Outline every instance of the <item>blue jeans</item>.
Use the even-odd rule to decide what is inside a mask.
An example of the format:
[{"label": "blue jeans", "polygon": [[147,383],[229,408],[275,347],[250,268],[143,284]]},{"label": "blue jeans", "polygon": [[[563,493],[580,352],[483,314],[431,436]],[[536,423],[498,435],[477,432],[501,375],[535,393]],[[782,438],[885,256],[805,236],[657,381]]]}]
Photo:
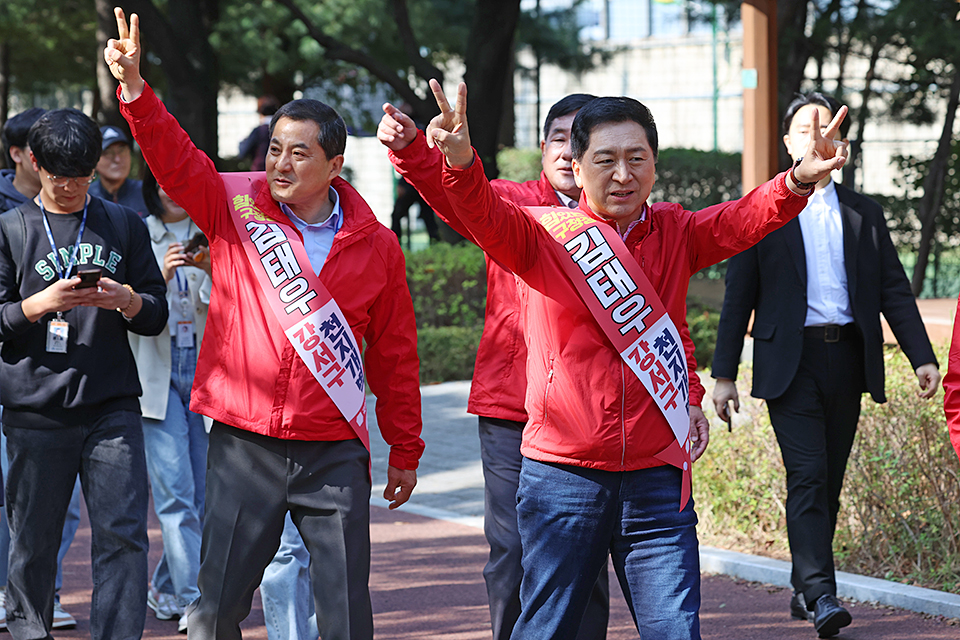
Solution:
[{"label": "blue jeans", "polygon": [[11,540],[7,589],[7,622],[12,636],[18,640],[50,639],[55,587],[56,563],[66,513],[78,472],[91,524],[91,550],[93,583],[90,629],[92,639],[137,640],[142,634],[146,609],[147,565],[147,485],[140,414],[126,410],[103,414],[91,424],[50,429],[5,428],[10,466],[5,488]]},{"label": "blue jeans", "polygon": [[278,551],[264,572],[260,587],[263,612],[269,640],[316,640],[319,635],[313,593],[309,573],[310,556],[296,527],[287,512]]},{"label": "blue jeans", "polygon": [[[55,586],[57,593],[56,598],[59,602],[59,591],[62,587],[63,577],[62,565],[63,560],[71,545],[79,526],[80,520],[80,483],[79,478],[75,482],[64,524],[60,547],[58,553],[56,582]],[[8,523],[5,509],[0,509],[0,587],[5,588],[7,580],[7,573],[10,539]],[[8,474],[8,461],[6,447],[6,437],[0,430],[0,467],[2,467],[2,475],[5,479]]]},{"label": "blue jeans", "polygon": [[197,577],[200,563],[201,528],[204,500],[207,446],[208,438],[201,415],[189,411],[190,394],[196,366],[196,348],[177,348],[174,338],[171,350],[171,378],[165,420],[143,419],[144,445],[155,510],[161,526],[163,541],[163,553],[152,577],[153,585],[158,591],[174,595],[181,609],[198,597]]},{"label": "blue jeans", "polygon": [[[524,424],[496,418],[479,417],[479,435],[484,478],[484,533],[490,548],[489,560],[482,571],[487,589],[493,640],[508,640],[521,611],[520,592],[523,572],[521,564],[522,550],[517,514],[517,494],[523,460],[520,449]],[[605,640],[609,615],[609,581],[607,567],[605,562],[591,595],[577,636],[578,640]]]},{"label": "blue jeans", "polygon": [[611,472],[564,465],[543,463],[525,458],[522,465],[518,495],[518,522],[523,547],[521,597],[522,612],[511,639],[574,639],[598,574],[610,553],[625,597],[641,637],[647,640],[699,640],[700,582],[696,518],[692,500],[678,513],[681,485],[681,471],[669,465],[627,472]]}]

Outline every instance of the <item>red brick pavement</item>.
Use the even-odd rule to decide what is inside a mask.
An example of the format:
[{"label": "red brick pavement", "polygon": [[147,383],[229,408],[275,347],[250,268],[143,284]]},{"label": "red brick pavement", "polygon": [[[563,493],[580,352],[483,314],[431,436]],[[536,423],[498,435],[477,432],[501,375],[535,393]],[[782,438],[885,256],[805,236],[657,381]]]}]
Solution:
[{"label": "red brick pavement", "polygon": [[[446,640],[487,640],[490,636],[486,594],[481,573],[487,550],[482,533],[473,528],[396,511],[372,507],[373,560],[371,582],[377,640],[439,639]],[[702,632],[704,640],[816,639],[812,624],[790,620],[787,611],[789,592],[783,589],[739,581],[722,576],[703,577]],[[909,612],[858,604],[850,604],[855,623],[838,637],[842,640],[960,640],[960,625]],[[58,638],[88,638],[90,590],[89,553],[90,537],[85,515],[74,544],[66,558],[62,603],[78,619],[78,629],[53,633]],[[616,581],[611,586],[613,602],[608,640],[635,640],[638,636]],[[245,639],[267,640],[258,595],[252,613],[242,626]],[[158,622],[149,610],[143,637],[178,639],[175,622]],[[150,542],[151,571],[160,554],[160,531],[151,512]]]}]

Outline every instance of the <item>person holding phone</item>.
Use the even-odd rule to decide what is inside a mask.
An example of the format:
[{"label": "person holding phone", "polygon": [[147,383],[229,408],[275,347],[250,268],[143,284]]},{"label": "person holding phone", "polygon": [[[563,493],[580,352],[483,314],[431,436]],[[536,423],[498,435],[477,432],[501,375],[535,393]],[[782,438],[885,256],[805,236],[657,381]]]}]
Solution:
[{"label": "person holding phone", "polygon": [[180,632],[187,632],[184,607],[199,596],[197,577],[200,562],[201,522],[203,512],[207,446],[207,433],[203,417],[188,409],[200,343],[203,336],[212,285],[210,259],[204,259],[207,242],[186,211],[170,199],[147,167],[143,181],[143,197],[149,214],[145,219],[154,255],[166,282],[169,317],[166,331],[151,337],[130,335],[130,343],[136,359],[143,393],[140,402],[143,419],[144,445],[155,509],[163,534],[163,554],[154,571],[146,602],[159,620],[178,620]]},{"label": "person holding phone", "polygon": [[[144,625],[147,575],[147,485],[136,364],[127,342],[128,332],[154,336],[165,327],[168,315],[163,278],[149,251],[150,241],[145,227],[132,210],[87,194],[101,150],[101,133],[95,122],[77,109],[50,110],[31,126],[28,137],[31,161],[41,180],[40,194],[0,216],[0,389],[4,404],[3,422],[10,468],[5,484],[11,537],[6,598],[7,626],[13,638],[48,638],[53,624],[57,555],[68,505],[79,475],[92,530],[91,551],[94,586],[90,622],[90,637],[139,637]],[[96,286],[77,288],[82,281],[73,270],[101,269]]]}]

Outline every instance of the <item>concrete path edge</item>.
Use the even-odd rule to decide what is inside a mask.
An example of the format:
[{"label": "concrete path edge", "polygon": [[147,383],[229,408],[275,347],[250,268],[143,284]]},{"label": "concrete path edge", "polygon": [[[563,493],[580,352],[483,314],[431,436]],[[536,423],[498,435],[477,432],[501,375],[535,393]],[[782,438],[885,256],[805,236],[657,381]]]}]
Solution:
[{"label": "concrete path edge", "polygon": [[[838,597],[864,602],[871,602],[933,615],[940,615],[950,618],[960,618],[960,595],[844,572],[836,572]],[[700,546],[701,570],[708,573],[719,573],[752,581],[790,588],[791,566],[788,562],[709,547]]]},{"label": "concrete path edge", "polygon": [[[838,596],[856,601],[875,603],[927,614],[960,619],[960,595],[844,572],[837,572]],[[705,573],[715,573],[790,589],[791,566],[788,562],[705,546],[700,546],[701,571]],[[472,527],[483,530],[483,517],[467,517],[452,511],[408,503],[402,507],[406,511],[427,517]],[[388,503],[377,496],[371,500],[371,505],[383,507]]]}]

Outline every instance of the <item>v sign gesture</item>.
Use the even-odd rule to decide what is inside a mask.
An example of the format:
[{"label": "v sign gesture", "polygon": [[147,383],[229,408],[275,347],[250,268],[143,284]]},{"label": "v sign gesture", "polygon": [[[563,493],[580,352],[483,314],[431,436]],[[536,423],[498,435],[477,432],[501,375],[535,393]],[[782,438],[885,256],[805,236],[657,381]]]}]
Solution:
[{"label": "v sign gesture", "polygon": [[[810,138],[800,162],[789,175],[794,180],[801,183],[817,183],[829,176],[832,171],[839,169],[844,165],[848,155],[848,143],[837,139],[839,135],[840,127],[848,111],[847,106],[842,106],[835,115],[829,125],[821,133],[819,109],[812,109],[813,122],[810,131]],[[808,190],[793,184],[800,193]]]},{"label": "v sign gesture", "polygon": [[441,113],[433,118],[426,129],[426,142],[432,148],[435,144],[444,155],[449,165],[454,168],[467,168],[473,163],[474,152],[471,146],[466,116],[466,101],[467,91],[465,83],[459,83],[456,108],[451,107],[438,81],[432,78],[429,83]]},{"label": "v sign gesture", "polygon": [[128,27],[123,10],[117,6],[114,11],[117,20],[119,39],[109,39],[104,50],[104,59],[114,77],[120,82],[121,86],[123,99],[128,102],[135,100],[142,93],[144,86],[144,81],[140,73],[140,59],[141,51],[140,42],[139,19],[137,14],[131,14],[129,27]]}]

